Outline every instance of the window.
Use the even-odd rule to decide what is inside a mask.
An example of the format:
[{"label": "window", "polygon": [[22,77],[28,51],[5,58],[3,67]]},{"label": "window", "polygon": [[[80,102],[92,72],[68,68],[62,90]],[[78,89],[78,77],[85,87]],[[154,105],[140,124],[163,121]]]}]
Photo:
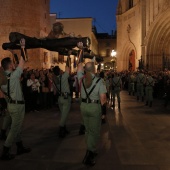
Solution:
[{"label": "window", "polygon": [[110,42],[106,42],[106,46],[105,44],[106,47],[110,47]]},{"label": "window", "polygon": [[133,7],[133,0],[129,0],[129,9]]}]

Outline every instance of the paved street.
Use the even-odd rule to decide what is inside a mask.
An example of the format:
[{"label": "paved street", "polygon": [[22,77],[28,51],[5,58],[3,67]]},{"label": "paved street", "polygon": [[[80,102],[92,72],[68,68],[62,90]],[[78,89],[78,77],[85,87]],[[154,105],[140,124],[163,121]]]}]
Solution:
[{"label": "paved street", "polygon": [[[68,129],[72,132],[64,139],[59,139],[57,135],[59,118],[59,111],[55,109],[41,112],[27,113],[25,117],[23,132],[23,140],[26,146],[30,146],[32,148],[32,152],[16,157],[13,161],[5,162],[0,161],[0,170],[82,170],[86,169],[101,170],[170,170],[170,107],[166,109],[162,107],[163,103],[159,101],[155,101],[152,108],[143,105],[144,103],[136,101],[136,97],[129,96],[127,92],[123,90],[122,95],[121,111],[118,111],[117,107],[113,110],[109,108],[107,116],[107,123],[102,126],[101,139],[99,145],[99,154],[96,159],[96,165],[91,168],[86,167],[81,163],[85,153],[86,149],[84,138],[84,136],[79,136],[78,132],[81,119],[78,103],[73,103],[72,106],[68,122]],[[2,149],[3,141],[0,141],[0,152]],[[11,151],[15,152],[16,148],[15,144]],[[2,122],[2,117],[0,117],[0,122]]]}]

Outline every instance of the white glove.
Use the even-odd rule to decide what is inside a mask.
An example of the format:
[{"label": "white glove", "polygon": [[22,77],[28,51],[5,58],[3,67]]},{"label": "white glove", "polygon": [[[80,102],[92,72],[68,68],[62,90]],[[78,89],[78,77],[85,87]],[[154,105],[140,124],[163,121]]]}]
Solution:
[{"label": "white glove", "polygon": [[25,48],[25,39],[23,38],[20,40],[20,44],[21,48]]},{"label": "white glove", "polygon": [[83,43],[82,42],[78,42],[77,45],[78,48],[83,49]]},{"label": "white glove", "polygon": [[73,32],[69,33],[69,36],[73,38],[74,36],[75,38],[75,34],[76,33]]}]

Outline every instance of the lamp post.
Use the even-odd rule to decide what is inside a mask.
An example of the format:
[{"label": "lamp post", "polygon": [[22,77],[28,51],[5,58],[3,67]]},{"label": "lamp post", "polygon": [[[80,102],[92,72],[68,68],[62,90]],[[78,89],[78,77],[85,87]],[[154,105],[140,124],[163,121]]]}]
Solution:
[{"label": "lamp post", "polygon": [[111,57],[114,59],[111,60],[113,64],[113,69],[116,70],[116,56],[117,52],[114,50],[112,50],[111,55]]}]

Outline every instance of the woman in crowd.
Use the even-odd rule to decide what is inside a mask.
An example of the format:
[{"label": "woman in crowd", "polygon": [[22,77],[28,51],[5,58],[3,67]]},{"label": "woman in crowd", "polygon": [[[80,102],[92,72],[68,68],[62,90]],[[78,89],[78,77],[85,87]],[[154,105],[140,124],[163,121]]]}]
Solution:
[{"label": "woman in crowd", "polygon": [[40,84],[38,79],[35,79],[35,75],[33,72],[30,76],[30,79],[27,80],[27,86],[29,87],[30,91],[30,105],[31,111],[38,111],[37,103],[39,90]]}]

